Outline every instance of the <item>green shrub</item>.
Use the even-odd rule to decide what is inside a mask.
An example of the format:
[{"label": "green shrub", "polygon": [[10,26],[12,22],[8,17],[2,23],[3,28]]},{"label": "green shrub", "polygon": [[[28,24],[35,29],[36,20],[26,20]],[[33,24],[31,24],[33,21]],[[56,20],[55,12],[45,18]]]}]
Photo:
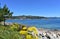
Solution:
[{"label": "green shrub", "polygon": [[19,29],[19,24],[15,23],[10,26],[11,30],[16,31]]},{"label": "green shrub", "polygon": [[13,31],[4,30],[0,31],[0,38],[3,39],[21,39],[20,35],[17,31]]},{"label": "green shrub", "polygon": [[10,26],[0,26],[0,39],[22,39],[18,31],[12,31],[10,28]]}]

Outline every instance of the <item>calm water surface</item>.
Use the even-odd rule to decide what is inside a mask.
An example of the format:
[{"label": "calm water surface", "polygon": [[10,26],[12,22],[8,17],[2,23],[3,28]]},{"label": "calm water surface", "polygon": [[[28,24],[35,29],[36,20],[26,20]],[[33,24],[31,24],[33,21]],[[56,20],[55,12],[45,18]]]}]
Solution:
[{"label": "calm water surface", "polygon": [[44,28],[49,29],[47,28],[52,29],[60,29],[60,19],[46,19],[48,20],[44,19],[39,19],[27,20],[28,19],[24,20],[16,19],[17,20],[12,19],[10,20],[6,20],[6,22],[15,23],[24,24],[28,26],[36,26],[38,28]]}]

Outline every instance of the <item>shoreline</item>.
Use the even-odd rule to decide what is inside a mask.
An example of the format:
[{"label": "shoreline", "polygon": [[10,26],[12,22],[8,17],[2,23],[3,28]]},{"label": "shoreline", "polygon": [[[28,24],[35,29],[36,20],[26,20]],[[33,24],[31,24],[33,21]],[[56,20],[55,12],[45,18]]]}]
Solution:
[{"label": "shoreline", "polygon": [[[53,31],[60,32],[60,29],[56,29],[46,28],[38,28],[39,32],[40,30],[45,31]],[[14,23],[6,22],[5,23],[7,25],[12,25]],[[33,27],[31,26],[27,26],[26,24],[26,27]],[[4,23],[3,21],[1,24],[4,25]],[[23,25],[22,23],[21,25]],[[36,28],[37,28],[37,27],[36,26]]]},{"label": "shoreline", "polygon": [[[38,29],[44,29],[45,30],[46,29],[46,30],[51,30],[51,31],[60,31],[60,29],[53,29],[53,28],[38,28]],[[6,25],[12,25],[13,23],[10,22],[5,22]],[[4,22],[1,22],[2,25],[4,25]],[[21,25],[25,25],[25,24],[21,24]],[[26,25],[26,27],[30,27]],[[18,23],[17,23],[18,24]],[[36,27],[37,28],[37,27]]]},{"label": "shoreline", "polygon": [[[60,30],[56,29],[51,29],[41,28],[37,28],[36,26],[38,33],[38,35],[37,35],[39,39],[60,39]],[[5,23],[7,25],[12,25],[14,23],[6,22]],[[4,23],[3,21],[2,24],[4,24]],[[30,27],[29,26],[26,26],[26,27]],[[32,27],[34,26],[30,26],[31,27]],[[22,23],[21,25],[23,25]]]},{"label": "shoreline", "polygon": [[55,30],[43,29],[38,29],[38,35],[42,37],[39,39],[60,39],[60,30],[56,31]]}]

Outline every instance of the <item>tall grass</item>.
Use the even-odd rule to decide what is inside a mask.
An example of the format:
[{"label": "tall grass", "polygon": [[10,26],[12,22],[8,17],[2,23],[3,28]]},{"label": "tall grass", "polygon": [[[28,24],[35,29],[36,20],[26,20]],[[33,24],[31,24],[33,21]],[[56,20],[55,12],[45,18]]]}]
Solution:
[{"label": "tall grass", "polygon": [[22,39],[18,31],[12,31],[10,28],[10,27],[5,26],[7,27],[3,26],[0,25],[0,39]]}]

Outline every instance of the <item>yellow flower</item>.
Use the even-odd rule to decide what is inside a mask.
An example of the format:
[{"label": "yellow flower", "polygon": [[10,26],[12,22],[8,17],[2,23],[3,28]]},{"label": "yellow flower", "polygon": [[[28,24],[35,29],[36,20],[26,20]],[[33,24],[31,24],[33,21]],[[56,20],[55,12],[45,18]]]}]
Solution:
[{"label": "yellow flower", "polygon": [[37,35],[36,38],[37,39],[38,39]]},{"label": "yellow flower", "polygon": [[26,35],[26,39],[33,39],[31,35]]},{"label": "yellow flower", "polygon": [[35,27],[30,27],[29,26],[28,31],[32,31],[36,34],[38,34],[38,29]]},{"label": "yellow flower", "polygon": [[23,29],[27,29],[27,27],[23,27]]},{"label": "yellow flower", "polygon": [[20,30],[22,31],[18,32],[22,35],[26,35],[27,33],[27,31]]}]

